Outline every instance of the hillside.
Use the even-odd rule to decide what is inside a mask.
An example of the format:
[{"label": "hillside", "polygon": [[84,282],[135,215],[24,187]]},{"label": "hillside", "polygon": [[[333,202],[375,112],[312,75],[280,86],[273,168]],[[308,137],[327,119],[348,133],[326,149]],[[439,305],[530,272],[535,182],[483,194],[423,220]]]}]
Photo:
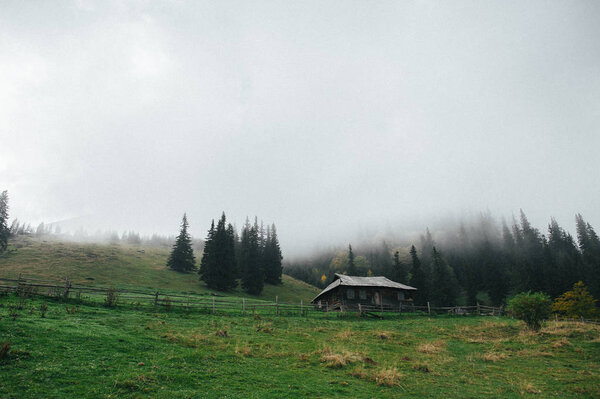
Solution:
[{"label": "hillside", "polygon": [[[120,244],[102,244],[76,243],[65,241],[44,240],[28,237],[10,242],[11,251],[0,256],[0,277],[16,278],[21,274],[27,277],[51,280],[61,279],[67,276],[75,283],[94,285],[110,285],[122,288],[139,288],[152,290],[156,289],[203,294],[214,292],[207,288],[196,273],[184,274],[169,270],[165,265],[170,249],[166,247],[133,246]],[[319,292],[317,288],[284,274],[282,286],[266,285],[260,296],[252,296],[245,293],[239,287],[231,292],[218,294],[223,295],[274,300],[277,295],[282,302],[310,301]]]}]

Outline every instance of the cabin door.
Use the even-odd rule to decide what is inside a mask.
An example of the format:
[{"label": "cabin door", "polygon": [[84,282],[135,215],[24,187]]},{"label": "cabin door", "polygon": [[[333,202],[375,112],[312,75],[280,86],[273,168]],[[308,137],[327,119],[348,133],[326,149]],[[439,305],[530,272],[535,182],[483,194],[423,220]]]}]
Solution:
[{"label": "cabin door", "polygon": [[375,303],[376,305],[380,305],[381,303],[381,299],[380,294],[379,292],[375,292],[374,299],[375,297]]}]

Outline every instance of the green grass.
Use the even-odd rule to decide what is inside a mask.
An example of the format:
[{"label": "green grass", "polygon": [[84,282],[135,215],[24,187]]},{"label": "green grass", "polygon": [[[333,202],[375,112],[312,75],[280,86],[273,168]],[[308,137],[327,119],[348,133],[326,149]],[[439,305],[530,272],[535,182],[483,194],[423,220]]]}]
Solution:
[{"label": "green grass", "polygon": [[[105,308],[93,300],[61,302],[40,297],[25,298],[0,294],[0,398],[254,398],[342,397],[363,398],[396,398],[555,397],[559,398],[600,397],[600,327],[575,323],[548,323],[540,333],[529,333],[521,322],[504,318],[465,316],[388,316],[384,320],[358,319],[356,315],[313,313],[308,317],[273,315],[273,308],[263,309],[257,317],[241,315],[239,310],[212,314],[125,304],[114,308]],[[0,257],[0,277],[15,277],[19,274],[44,279],[53,279],[67,275],[78,283],[205,294],[210,293],[195,275],[179,274],[164,268],[168,249],[106,245],[62,243],[26,239],[10,244],[15,251]],[[309,301],[318,289],[285,276],[283,286],[266,286],[262,296],[253,298],[272,300],[277,294],[282,302]],[[250,297],[238,290],[226,295]],[[4,356],[1,347],[6,342],[11,349]],[[49,307],[42,318],[43,302]]]},{"label": "green grass", "polygon": [[21,299],[11,294],[0,298],[0,345],[6,341],[12,346],[7,356],[0,360],[0,398],[126,398],[149,397],[155,398],[342,397],[364,398],[457,397],[600,397],[600,327],[571,323],[550,323],[538,334],[527,332],[522,323],[510,319],[460,316],[448,317],[403,316],[384,320],[344,318],[331,314],[327,317],[261,317],[136,310],[129,307],[110,309],[99,306],[47,301],[48,309],[45,318],[41,317],[42,298]]},{"label": "green grass", "polygon": [[[68,276],[75,283],[94,285],[110,285],[120,288],[130,288],[204,294],[212,292],[200,281],[197,273],[185,274],[172,271],[165,266],[170,249],[145,246],[111,245],[75,243],[64,241],[41,240],[33,238],[20,238],[16,241],[11,241],[10,246],[11,252],[0,256],[0,277],[16,278],[21,274],[25,277],[33,277],[41,279],[54,280]],[[260,296],[254,296],[244,293],[240,287],[230,292],[219,294],[230,296],[274,300],[277,295],[280,301],[297,303],[301,300],[309,303],[321,290],[284,274],[282,286],[266,285]]]}]

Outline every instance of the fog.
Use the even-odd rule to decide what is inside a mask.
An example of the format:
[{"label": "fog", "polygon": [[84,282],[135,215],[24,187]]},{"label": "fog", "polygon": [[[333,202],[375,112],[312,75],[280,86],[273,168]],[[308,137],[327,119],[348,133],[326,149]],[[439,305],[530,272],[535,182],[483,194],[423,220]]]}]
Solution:
[{"label": "fog", "polygon": [[509,219],[523,208],[533,225],[543,229],[552,216],[574,233],[574,215],[579,212],[594,226],[600,225],[600,161],[597,155],[600,147],[600,3],[596,1],[404,1],[209,2],[81,1],[55,2],[4,1],[0,5],[0,190],[9,190],[11,217],[34,224],[62,222],[65,227],[175,235],[183,212],[187,212],[193,236],[203,238],[212,220],[223,212],[240,227],[247,215],[276,223],[284,256],[298,254],[313,248],[387,235],[420,234],[427,227],[482,212]]}]

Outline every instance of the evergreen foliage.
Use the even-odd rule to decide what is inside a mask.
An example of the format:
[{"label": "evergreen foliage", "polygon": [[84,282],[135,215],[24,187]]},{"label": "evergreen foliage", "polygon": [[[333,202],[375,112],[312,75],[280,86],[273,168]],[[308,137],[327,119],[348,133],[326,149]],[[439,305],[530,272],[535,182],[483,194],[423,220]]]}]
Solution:
[{"label": "evergreen foliage", "polygon": [[412,264],[410,286],[418,289],[414,294],[413,299],[415,304],[421,306],[425,305],[429,298],[429,281],[428,277],[422,267],[420,259],[418,258],[417,251],[414,245],[410,248],[410,253]]},{"label": "evergreen foliage", "polygon": [[173,270],[180,272],[191,272],[196,270],[195,259],[193,252],[191,238],[188,232],[188,224],[186,214],[184,214],[182,220],[180,233],[177,237],[166,265]]},{"label": "evergreen foliage", "polygon": [[432,303],[436,306],[455,306],[458,293],[458,285],[453,270],[442,258],[441,254],[433,246],[432,253],[432,282],[430,290],[430,298]]},{"label": "evergreen foliage", "polygon": [[259,233],[257,223],[252,227],[247,220],[242,232],[241,243],[241,257],[240,261],[242,286],[245,291],[251,294],[256,295],[260,294],[264,286],[264,269],[261,263],[262,259],[261,253]]},{"label": "evergreen foliage", "polygon": [[199,272],[202,280],[206,283],[209,288],[221,291],[227,291],[237,286],[237,268],[235,256],[235,238],[233,226],[227,223],[225,214],[224,212],[218,222],[216,228],[213,220],[205,242],[201,265]]},{"label": "evergreen foliage", "polygon": [[352,247],[349,243],[348,250],[348,265],[347,274],[351,276],[355,276],[358,274],[358,270],[355,264],[355,260],[354,254],[352,250]]},{"label": "evergreen foliage", "polygon": [[283,270],[282,263],[282,256],[277,235],[276,227],[273,223],[270,228],[267,228],[266,238],[264,242],[263,258],[263,262],[265,273],[265,282],[270,284],[277,285],[281,284],[282,270]]},{"label": "evergreen foliage", "polygon": [[406,283],[407,281],[407,274],[406,267],[400,259],[400,256],[399,251],[395,251],[394,254],[394,267],[393,274],[394,278],[391,280],[402,283]]},{"label": "evergreen foliage", "polygon": [[[364,271],[371,270],[373,275],[383,275],[395,281],[406,283],[418,289],[414,296],[415,304],[423,305],[432,300],[435,275],[434,270],[440,261],[433,258],[433,246],[438,253],[442,247],[444,255],[441,261],[451,267],[456,278],[456,304],[474,305],[478,302],[496,306],[504,304],[509,296],[519,292],[543,292],[554,298],[567,291],[580,280],[588,287],[592,296],[600,298],[600,239],[590,224],[585,221],[581,215],[576,216],[576,239],[563,229],[555,219],[551,219],[546,234],[533,227],[522,210],[518,219],[511,222],[496,223],[489,213],[484,213],[468,223],[460,223],[455,230],[450,229],[440,234],[440,243],[436,243],[429,229],[421,236],[419,254],[414,246],[408,246],[409,252],[401,246],[398,256],[386,244],[366,246],[358,251],[347,251],[332,253],[323,252],[293,264],[286,265],[286,273],[322,288],[332,280],[335,272],[359,275]],[[410,271],[404,280],[399,265],[403,256],[410,257]],[[353,259],[354,267],[349,262],[350,255]],[[326,282],[321,279],[322,275],[327,275]],[[438,268],[437,272],[445,272]]]},{"label": "evergreen foliage", "polygon": [[8,225],[8,212],[9,208],[8,203],[8,193],[5,189],[0,195],[0,254],[6,250],[8,243],[8,241],[11,231]]}]

